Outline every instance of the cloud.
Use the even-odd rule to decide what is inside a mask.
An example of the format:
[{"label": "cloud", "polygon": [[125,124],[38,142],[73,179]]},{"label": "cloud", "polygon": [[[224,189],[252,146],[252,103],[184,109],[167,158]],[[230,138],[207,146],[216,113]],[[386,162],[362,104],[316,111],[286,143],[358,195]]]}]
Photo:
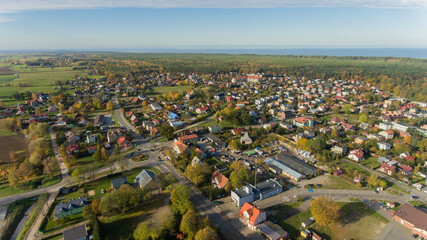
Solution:
[{"label": "cloud", "polygon": [[68,9],[81,9],[104,8],[129,7],[152,8],[265,8],[288,7],[356,7],[379,8],[427,8],[427,0],[0,0],[0,13],[7,13],[31,10],[45,10]]},{"label": "cloud", "polygon": [[5,17],[1,17],[0,15],[0,23],[5,22],[10,22],[14,20],[11,18]]}]

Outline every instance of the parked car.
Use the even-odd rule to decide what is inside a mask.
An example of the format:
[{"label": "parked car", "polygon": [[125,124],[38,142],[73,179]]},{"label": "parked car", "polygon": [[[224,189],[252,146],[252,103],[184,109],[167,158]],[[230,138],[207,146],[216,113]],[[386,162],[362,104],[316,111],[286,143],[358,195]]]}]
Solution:
[{"label": "parked car", "polygon": [[378,194],[378,191],[377,190],[373,190],[374,193]]}]

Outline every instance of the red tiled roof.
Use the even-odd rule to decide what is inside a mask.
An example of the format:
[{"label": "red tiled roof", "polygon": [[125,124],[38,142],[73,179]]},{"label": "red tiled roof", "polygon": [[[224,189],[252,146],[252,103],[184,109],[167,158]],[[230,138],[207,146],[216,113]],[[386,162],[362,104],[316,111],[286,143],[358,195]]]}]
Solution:
[{"label": "red tiled roof", "polygon": [[230,180],[218,171],[220,170],[217,170],[213,173],[212,178],[213,182],[216,179],[218,183],[218,185],[222,188],[224,188],[228,182]]},{"label": "red tiled roof", "polygon": [[184,141],[194,139],[198,137],[198,135],[196,134],[190,134],[192,135],[188,135],[181,137],[179,137],[178,140]]},{"label": "red tiled roof", "polygon": [[249,203],[245,203],[242,207],[239,214],[242,217],[245,211],[246,212],[247,212],[250,217],[249,218],[249,224],[253,226],[254,226],[254,224],[259,215],[262,211],[254,206],[253,204]]}]

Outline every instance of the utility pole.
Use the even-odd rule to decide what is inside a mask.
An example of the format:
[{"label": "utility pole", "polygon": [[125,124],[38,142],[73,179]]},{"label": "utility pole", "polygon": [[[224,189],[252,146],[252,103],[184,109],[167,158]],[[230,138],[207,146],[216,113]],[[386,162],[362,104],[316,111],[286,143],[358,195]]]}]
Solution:
[{"label": "utility pole", "polygon": [[254,185],[256,188],[256,182],[257,168],[257,163],[255,160],[255,185]]}]

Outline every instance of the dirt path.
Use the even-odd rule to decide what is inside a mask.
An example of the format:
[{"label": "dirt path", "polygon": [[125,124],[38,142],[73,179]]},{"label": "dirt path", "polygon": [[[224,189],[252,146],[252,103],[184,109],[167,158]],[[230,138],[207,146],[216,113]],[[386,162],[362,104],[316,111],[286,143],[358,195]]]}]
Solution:
[{"label": "dirt path", "polygon": [[163,201],[162,205],[154,210],[152,213],[153,214],[151,219],[149,220],[157,227],[161,225],[164,218],[164,216],[166,216],[172,213],[169,204],[170,199],[170,195],[168,192],[168,195]]},{"label": "dirt path", "polygon": [[33,224],[28,232],[28,238],[26,239],[37,239],[36,237],[39,229],[42,223],[46,213],[48,213],[50,207],[54,201],[56,197],[57,193],[51,193],[48,200],[47,200],[46,204],[44,204],[42,209],[40,212],[37,216]]}]

